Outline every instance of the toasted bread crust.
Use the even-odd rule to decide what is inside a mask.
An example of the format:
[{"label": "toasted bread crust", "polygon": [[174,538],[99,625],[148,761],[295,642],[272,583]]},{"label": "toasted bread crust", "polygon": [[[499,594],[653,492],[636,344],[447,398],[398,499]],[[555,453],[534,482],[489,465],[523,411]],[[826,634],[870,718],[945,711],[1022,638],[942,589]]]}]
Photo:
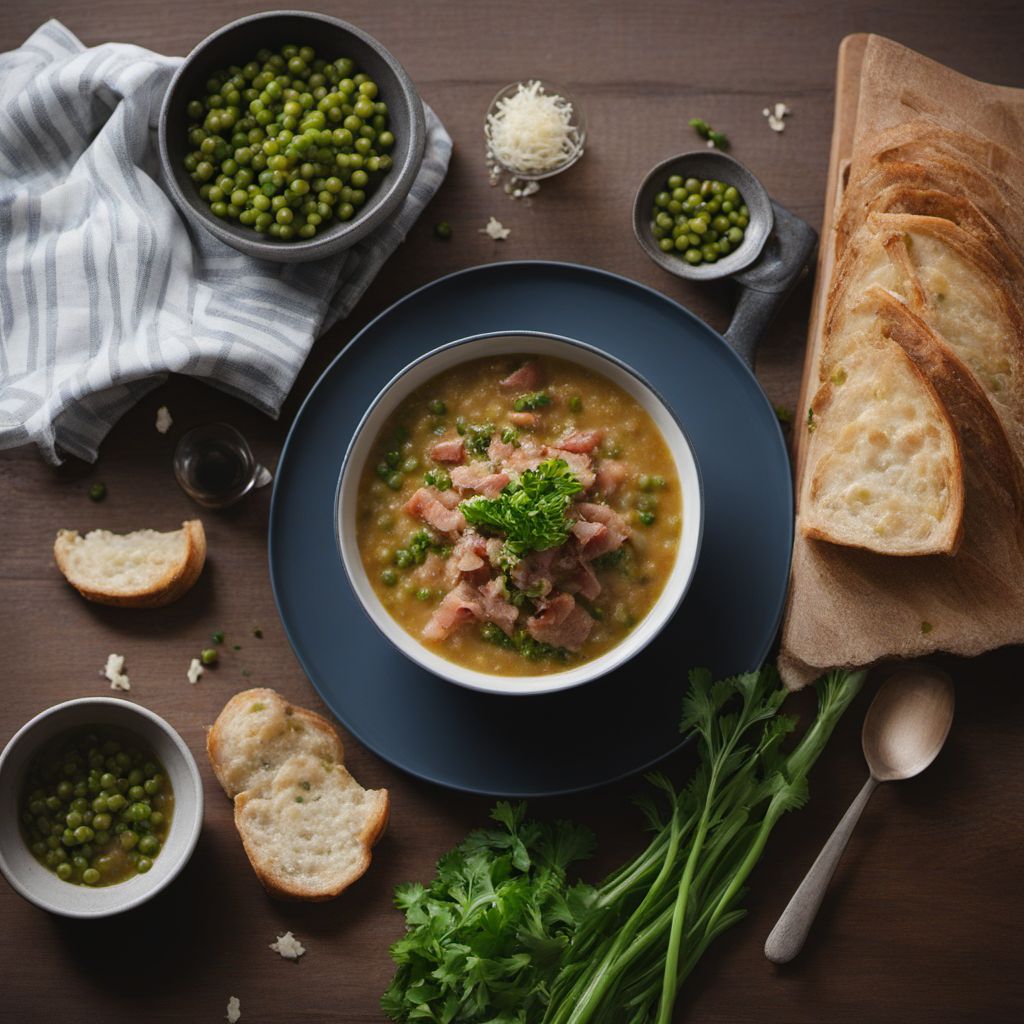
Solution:
[{"label": "toasted bread crust", "polygon": [[245,811],[249,803],[262,797],[261,789],[234,786],[227,773],[226,737],[238,716],[256,703],[283,708],[285,714],[326,738],[335,752],[337,764],[344,771],[344,745],[334,726],[323,716],[313,711],[292,705],[271,688],[253,688],[234,695],[227,703],[207,735],[207,752],[215,775],[228,797],[234,799],[234,820],[245,850],[255,873],[268,893],[276,898],[299,901],[325,901],[336,897],[366,872],[372,861],[372,850],[386,828],[390,814],[390,795],[386,789],[365,791],[374,805],[356,839],[361,849],[359,858],[344,875],[334,877],[329,884],[316,886],[302,884],[285,878],[265,861],[261,851],[253,840],[245,821]]},{"label": "toasted bread crust", "polygon": [[72,586],[87,600],[105,605],[123,607],[152,608],[165,606],[179,599],[196,583],[204,568],[207,550],[205,532],[201,520],[191,520],[182,523],[186,544],[185,556],[181,561],[170,567],[157,583],[138,591],[112,591],[95,588],[83,581],[72,579],[69,558],[71,546],[79,533],[72,530],[59,530],[54,545],[54,557],[58,568]]}]

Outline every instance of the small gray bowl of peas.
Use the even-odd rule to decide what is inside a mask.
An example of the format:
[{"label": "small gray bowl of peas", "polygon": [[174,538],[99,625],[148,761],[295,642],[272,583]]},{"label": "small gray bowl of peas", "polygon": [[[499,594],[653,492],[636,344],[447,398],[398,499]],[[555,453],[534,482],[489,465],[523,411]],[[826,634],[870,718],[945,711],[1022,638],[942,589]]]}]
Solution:
[{"label": "small gray bowl of peas", "polygon": [[402,65],[375,38],[331,16],[299,11],[276,11],[248,16],[223,27],[200,43],[177,70],[164,99],[159,120],[159,147],[163,183],[186,221],[249,256],[280,262],[304,262],[323,258],[349,248],[387,221],[407,196],[421,163],[425,141],[424,104]]},{"label": "small gray bowl of peas", "polygon": [[180,736],[166,721],[147,709],[120,698],[94,697],[64,702],[39,713],[15,734],[0,756],[0,871],[20,895],[50,913],[77,918],[98,918],[120,913],[143,904],[171,883],[191,857],[202,826],[204,792],[196,762]]},{"label": "small gray bowl of peas", "polygon": [[773,228],[774,216],[770,198],[758,179],[735,159],[718,151],[698,150],[662,161],[645,177],[634,200],[634,231],[638,242],[651,259],[676,276],[693,280],[707,280],[725,277],[747,268],[758,258]]}]

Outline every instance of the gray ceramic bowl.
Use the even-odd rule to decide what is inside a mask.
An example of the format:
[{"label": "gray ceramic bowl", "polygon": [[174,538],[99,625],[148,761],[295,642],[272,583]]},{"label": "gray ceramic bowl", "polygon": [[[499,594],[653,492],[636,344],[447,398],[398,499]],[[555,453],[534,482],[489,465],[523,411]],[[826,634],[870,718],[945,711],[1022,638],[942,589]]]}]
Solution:
[{"label": "gray ceramic bowl", "polygon": [[[98,918],[120,913],[142,904],[164,889],[187,863],[195,847],[201,829],[203,813],[203,789],[197,765],[185,742],[167,722],[147,709],[125,700],[103,697],[75,699],[47,709],[29,721],[11,739],[0,757],[0,871],[21,896],[51,913],[76,918]],[[25,843],[18,822],[20,796],[26,772],[33,757],[46,742],[65,731],[92,725],[114,726],[134,733],[149,745],[166,770],[173,788],[175,804],[167,839],[149,872],[110,886],[93,888],[64,882],[35,859]]]},{"label": "gray ceramic bowl", "polygon": [[[425,141],[424,107],[415,86],[399,62],[375,39],[351,25],[327,15],[296,11],[276,11],[248,16],[217,30],[194,49],[174,76],[165,97],[159,117],[159,149],[164,182],[173,200],[188,222],[249,256],[280,262],[301,262],[319,259],[347,249],[385,222],[408,195],[422,159]],[[333,224],[309,240],[277,241],[236,222],[215,217],[182,164],[189,150],[187,103],[206,94],[205,83],[210,74],[232,64],[246,64],[263,46],[276,51],[288,42],[315,47],[318,55],[331,60],[347,55],[380,86],[379,98],[388,103],[390,127],[397,139],[391,153],[393,165],[353,220]]]},{"label": "gray ceramic bowl", "polygon": [[[773,228],[774,216],[770,198],[758,179],[744,166],[733,158],[721,152],[705,149],[682,154],[659,163],[646,176],[636,195],[633,214],[634,230],[638,242],[650,258],[672,274],[691,280],[709,280],[725,277],[744,269],[756,260]],[[742,241],[734,251],[712,263],[703,263],[693,266],[674,253],[663,253],[651,233],[652,221],[651,212],[656,194],[664,189],[667,178],[674,174],[702,179],[717,179],[737,188],[749,210],[749,223]]]}]

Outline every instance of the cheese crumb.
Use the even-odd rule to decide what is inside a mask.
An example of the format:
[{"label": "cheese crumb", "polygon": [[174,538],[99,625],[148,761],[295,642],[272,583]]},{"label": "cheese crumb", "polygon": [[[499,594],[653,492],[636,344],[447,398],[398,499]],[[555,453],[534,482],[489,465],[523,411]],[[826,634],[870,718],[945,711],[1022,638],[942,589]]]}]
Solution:
[{"label": "cheese crumb", "polygon": [[790,114],[791,112],[787,105],[781,102],[776,102],[772,108],[765,107],[762,111],[763,116],[767,118],[768,124],[771,129],[776,132],[782,132],[785,128],[785,123],[784,118]]},{"label": "cheese crumb", "polygon": [[112,690],[127,691],[131,689],[128,675],[123,672],[125,660],[124,656],[112,653],[108,657],[102,673],[110,682]]},{"label": "cheese crumb", "polygon": [[193,658],[190,663],[187,673],[187,679],[192,684],[196,684],[204,672],[203,666],[198,658]]},{"label": "cheese crumb", "polygon": [[292,932],[288,931],[282,935],[278,936],[276,942],[269,945],[269,948],[275,951],[283,958],[297,961],[306,951],[300,941],[293,936]]},{"label": "cheese crumb", "polygon": [[492,216],[485,228],[479,229],[480,233],[486,234],[491,238],[495,240],[505,240],[509,236],[511,229],[505,227],[497,219]]},{"label": "cheese crumb", "polygon": [[155,424],[156,430],[162,434],[166,434],[174,422],[167,406],[161,406],[157,411]]},{"label": "cheese crumb", "polygon": [[239,1021],[241,1016],[240,1009],[240,1002],[237,996],[233,996],[229,998],[227,1006],[226,1020],[231,1024],[235,1024]]}]

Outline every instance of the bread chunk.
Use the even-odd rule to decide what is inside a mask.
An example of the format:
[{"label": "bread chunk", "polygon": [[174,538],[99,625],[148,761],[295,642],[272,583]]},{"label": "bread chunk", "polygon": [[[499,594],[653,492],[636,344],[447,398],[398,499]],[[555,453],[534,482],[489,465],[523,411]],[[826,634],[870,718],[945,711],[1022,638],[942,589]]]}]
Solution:
[{"label": "bread chunk", "polygon": [[83,537],[75,530],[59,530],[54,546],[54,556],[58,567],[70,583],[88,600],[103,604],[130,607],[159,607],[177,600],[195,584],[201,573],[206,559],[206,538],[201,520],[183,522],[180,530],[163,533],[148,529],[125,534],[115,534],[105,530],[93,530]]},{"label": "bread chunk", "polygon": [[270,894],[281,898],[316,901],[334,898],[365,873],[371,863],[371,850],[386,827],[390,807],[387,790],[365,790],[344,767],[344,747],[334,727],[319,714],[291,705],[272,689],[258,688],[237,693],[225,706],[208,735],[208,755],[217,779],[235,804],[235,823],[254,871]]}]

